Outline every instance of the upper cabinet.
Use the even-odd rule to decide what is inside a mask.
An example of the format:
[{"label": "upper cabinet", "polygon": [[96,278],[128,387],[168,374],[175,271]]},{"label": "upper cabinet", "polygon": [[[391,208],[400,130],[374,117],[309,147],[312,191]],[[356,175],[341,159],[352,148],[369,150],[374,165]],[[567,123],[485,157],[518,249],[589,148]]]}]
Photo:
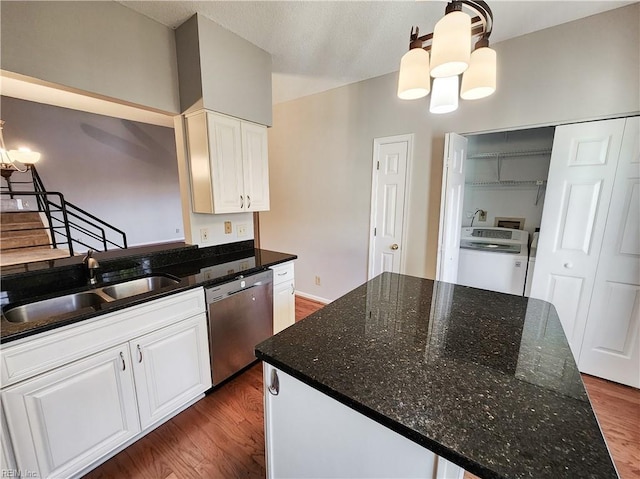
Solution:
[{"label": "upper cabinet", "polygon": [[194,213],[207,213],[211,214],[265,211],[269,209],[267,127],[207,111],[200,112],[186,116],[186,131],[192,191],[192,208]]}]

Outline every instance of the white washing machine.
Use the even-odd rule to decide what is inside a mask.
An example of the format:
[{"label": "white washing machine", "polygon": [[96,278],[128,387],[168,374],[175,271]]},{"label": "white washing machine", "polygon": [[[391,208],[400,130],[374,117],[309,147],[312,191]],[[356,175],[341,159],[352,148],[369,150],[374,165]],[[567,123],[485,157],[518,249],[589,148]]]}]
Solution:
[{"label": "white washing machine", "polygon": [[531,288],[535,266],[539,232],[533,232],[531,244],[529,248],[529,256],[528,263],[526,280],[525,285],[525,296],[530,297]]},{"label": "white washing machine", "polygon": [[497,227],[463,227],[461,235],[459,257],[458,277],[457,284],[522,296],[524,295],[528,257],[528,232],[520,230]]}]

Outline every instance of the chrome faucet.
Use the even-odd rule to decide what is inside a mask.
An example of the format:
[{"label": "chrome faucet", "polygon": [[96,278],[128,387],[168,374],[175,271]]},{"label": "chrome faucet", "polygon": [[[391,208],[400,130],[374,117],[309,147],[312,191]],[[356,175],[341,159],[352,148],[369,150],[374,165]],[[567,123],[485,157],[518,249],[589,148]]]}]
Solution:
[{"label": "chrome faucet", "polygon": [[94,251],[92,249],[88,249],[86,256],[83,259],[83,264],[86,266],[88,275],[88,283],[91,285],[95,285],[97,282],[97,271],[100,267],[99,263],[93,256]]}]

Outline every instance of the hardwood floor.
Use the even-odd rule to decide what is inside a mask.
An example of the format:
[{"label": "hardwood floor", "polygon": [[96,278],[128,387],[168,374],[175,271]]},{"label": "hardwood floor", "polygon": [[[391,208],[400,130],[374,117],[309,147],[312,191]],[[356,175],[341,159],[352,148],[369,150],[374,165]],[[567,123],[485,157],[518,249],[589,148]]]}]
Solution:
[{"label": "hardwood floor", "polygon": [[[257,364],[155,430],[88,474],[85,478],[177,479],[188,478],[265,478],[263,422],[262,366]],[[592,403],[620,475],[620,479],[640,479],[640,391],[589,376],[583,376]],[[300,320],[324,305],[296,296],[296,320]],[[476,478],[467,472],[464,478]]]}]

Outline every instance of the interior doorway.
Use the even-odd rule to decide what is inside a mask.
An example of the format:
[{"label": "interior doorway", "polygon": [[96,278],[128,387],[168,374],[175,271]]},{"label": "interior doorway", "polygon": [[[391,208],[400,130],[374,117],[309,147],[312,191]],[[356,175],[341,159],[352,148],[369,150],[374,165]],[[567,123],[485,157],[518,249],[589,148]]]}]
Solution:
[{"label": "interior doorway", "polygon": [[[483,275],[490,275],[502,283],[510,284],[509,289],[494,289],[512,294],[527,295],[536,259],[529,254],[535,252],[536,240],[541,221],[555,127],[543,127],[510,131],[464,135],[464,142],[459,141],[455,148],[449,144],[459,135],[447,134],[445,156],[437,278],[442,281],[466,284],[463,277],[458,277],[461,267],[465,276],[468,271],[483,270],[468,281],[475,281]],[[482,233],[471,228],[486,230],[486,234],[497,235],[496,240],[490,246],[496,249],[476,253],[465,250],[460,264],[461,233],[471,236]],[[498,237],[509,232],[496,229],[521,230],[503,243],[520,243],[521,247],[516,256],[506,256]],[[487,262],[506,265],[503,269],[487,268],[480,266]],[[487,261],[478,263],[478,268],[468,264],[476,256]],[[480,283],[467,285],[491,289],[489,281],[485,287]],[[494,255],[495,262],[483,256]],[[495,278],[501,275],[505,278]]]}]

